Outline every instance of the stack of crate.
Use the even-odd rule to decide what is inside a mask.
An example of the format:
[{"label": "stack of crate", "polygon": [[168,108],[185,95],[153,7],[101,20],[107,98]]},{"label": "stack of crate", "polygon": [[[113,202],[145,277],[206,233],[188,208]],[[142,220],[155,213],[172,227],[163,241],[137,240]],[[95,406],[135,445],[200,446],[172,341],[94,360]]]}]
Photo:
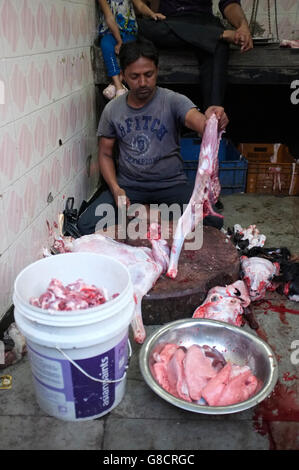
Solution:
[{"label": "stack of crate", "polygon": [[294,158],[290,153],[287,146],[279,144],[247,143],[245,144],[239,144],[238,149],[248,161],[248,166],[246,192],[249,193],[271,194],[294,195],[299,195],[299,166]]}]

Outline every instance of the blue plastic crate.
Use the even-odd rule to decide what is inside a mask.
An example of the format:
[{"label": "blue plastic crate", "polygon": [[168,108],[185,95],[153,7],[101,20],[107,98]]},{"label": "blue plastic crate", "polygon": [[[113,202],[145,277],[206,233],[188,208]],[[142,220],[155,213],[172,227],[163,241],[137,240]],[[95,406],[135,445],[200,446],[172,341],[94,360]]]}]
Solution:
[{"label": "blue plastic crate", "polygon": [[181,155],[184,161],[192,161],[196,160],[197,162],[199,155],[200,151],[201,139],[199,138],[193,138],[187,137],[185,138],[181,138],[180,142],[181,150]]},{"label": "blue plastic crate", "polygon": [[[234,193],[245,192],[247,176],[247,172],[248,164],[247,160],[242,156],[240,160],[230,161],[224,161],[219,163],[219,178],[221,186],[221,194],[225,195]],[[194,185],[198,164],[198,162],[194,161],[184,161],[184,169],[189,181]]]},{"label": "blue plastic crate", "polygon": [[248,163],[246,159],[241,156],[239,160],[223,161],[219,163],[219,178],[221,186],[221,195],[243,192],[245,192],[247,177],[247,173]]},{"label": "blue plastic crate", "polygon": [[[201,142],[201,138],[196,138],[184,137],[186,138],[181,138],[180,142],[181,150],[181,154],[184,161],[189,161],[198,160],[199,155],[200,151]],[[240,157],[240,152],[235,148],[231,142],[224,138],[222,138],[220,142],[218,156],[219,162],[227,160],[238,160]]]}]

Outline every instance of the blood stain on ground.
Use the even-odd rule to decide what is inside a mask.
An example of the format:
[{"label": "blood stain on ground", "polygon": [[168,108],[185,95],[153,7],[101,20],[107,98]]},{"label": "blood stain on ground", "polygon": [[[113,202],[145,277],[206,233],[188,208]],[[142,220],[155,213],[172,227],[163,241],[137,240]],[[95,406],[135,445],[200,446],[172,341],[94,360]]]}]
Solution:
[{"label": "blood stain on ground", "polygon": [[[296,425],[299,421],[299,399],[297,398],[299,394],[298,382],[286,385],[278,381],[271,395],[264,400],[256,407],[253,420],[256,430],[262,435],[268,435],[270,449],[289,449],[291,440],[297,448],[297,437],[298,429]],[[290,314],[299,315],[299,310],[287,308],[283,303],[276,305],[269,300],[262,300],[254,304],[264,310],[264,315],[271,311],[278,313],[281,321],[284,325],[289,325],[286,314]],[[285,372],[282,378],[284,382],[290,382],[298,380],[298,376],[289,372]],[[266,332],[260,327],[256,333],[265,341],[269,344],[268,338]],[[282,358],[276,354],[277,360]],[[295,435],[290,440],[290,434]],[[275,352],[275,347],[270,346]],[[282,432],[276,432],[281,428]]]},{"label": "blood stain on ground", "polygon": [[[287,325],[289,324],[287,320],[286,319],[286,313],[299,315],[299,310],[292,309],[286,308],[284,304],[282,303],[278,305],[274,305],[271,301],[267,300],[262,300],[258,302],[257,301],[256,306],[260,306],[265,309],[264,314],[267,314],[269,309],[270,310],[279,313],[279,316],[282,323]],[[267,304],[266,308],[261,304]]]},{"label": "blood stain on ground", "polygon": [[290,375],[290,372],[285,372],[283,375],[283,380],[286,381],[290,381],[297,380],[298,378],[297,376],[293,374],[294,375]]},{"label": "blood stain on ground", "polygon": [[[299,420],[299,403],[297,397],[297,392],[294,388],[285,386],[278,381],[272,393],[256,407],[253,419],[256,430],[262,435],[268,435],[271,450],[275,448],[275,443],[271,431],[270,422],[293,422],[297,423]],[[281,438],[280,441],[280,448],[283,448],[283,443]],[[287,446],[288,442],[285,442],[285,446]]]}]

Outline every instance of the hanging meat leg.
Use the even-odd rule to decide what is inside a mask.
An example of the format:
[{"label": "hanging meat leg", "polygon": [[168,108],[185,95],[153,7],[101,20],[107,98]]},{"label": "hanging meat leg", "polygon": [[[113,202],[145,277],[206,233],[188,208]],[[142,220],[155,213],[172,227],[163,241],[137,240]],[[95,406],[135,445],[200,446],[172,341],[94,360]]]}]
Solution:
[{"label": "hanging meat leg", "polygon": [[178,269],[178,262],[185,238],[188,234],[194,230],[203,218],[210,214],[223,217],[215,213],[212,206],[217,202],[221,188],[218,177],[218,152],[222,132],[218,132],[218,120],[214,114],[208,119],[203,137],[200,151],[198,168],[196,176],[194,188],[191,198],[187,207],[183,214],[178,221],[171,250],[170,261],[167,276],[174,279],[177,275]]}]

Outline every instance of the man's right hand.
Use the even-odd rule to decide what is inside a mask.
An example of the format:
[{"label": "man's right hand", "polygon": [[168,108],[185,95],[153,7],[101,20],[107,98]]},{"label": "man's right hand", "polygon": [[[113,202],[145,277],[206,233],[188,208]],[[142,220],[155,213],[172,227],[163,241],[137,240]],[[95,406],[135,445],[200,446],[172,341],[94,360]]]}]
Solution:
[{"label": "man's right hand", "polygon": [[229,120],[225,112],[223,107],[219,106],[211,106],[206,110],[205,115],[208,120],[210,118],[212,114],[215,114],[219,122],[218,127],[219,127],[219,131],[224,131],[229,122]]},{"label": "man's right hand", "polygon": [[124,206],[124,205],[128,208],[130,205],[130,201],[126,194],[125,190],[119,187],[119,186],[111,191],[114,198],[116,205],[120,208]]}]

